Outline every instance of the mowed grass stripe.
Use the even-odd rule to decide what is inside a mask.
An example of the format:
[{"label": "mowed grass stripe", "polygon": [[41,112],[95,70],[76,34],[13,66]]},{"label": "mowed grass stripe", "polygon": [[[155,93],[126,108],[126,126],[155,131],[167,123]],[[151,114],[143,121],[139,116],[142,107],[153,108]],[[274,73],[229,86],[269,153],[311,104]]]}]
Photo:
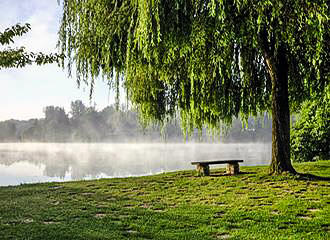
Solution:
[{"label": "mowed grass stripe", "polygon": [[[208,177],[197,177],[195,171],[183,171],[161,174],[152,176],[57,183],[29,184],[12,187],[0,187],[0,239],[329,239],[330,213],[330,185],[329,181],[302,180],[290,175],[272,176],[267,175],[268,167],[256,167],[241,167],[242,174],[235,176],[222,176],[223,169],[212,169],[212,175]],[[322,176],[330,176],[330,161],[319,161],[312,163],[295,164],[297,171],[311,173]]]}]

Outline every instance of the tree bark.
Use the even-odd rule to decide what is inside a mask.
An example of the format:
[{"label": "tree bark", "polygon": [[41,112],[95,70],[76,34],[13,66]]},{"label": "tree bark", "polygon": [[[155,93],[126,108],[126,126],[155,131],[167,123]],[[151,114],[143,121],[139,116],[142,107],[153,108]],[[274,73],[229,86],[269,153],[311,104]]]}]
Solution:
[{"label": "tree bark", "polygon": [[279,174],[285,172],[296,173],[296,172],[291,163],[290,154],[290,115],[288,93],[288,63],[286,55],[286,51],[283,46],[279,46],[276,56],[269,56],[266,52],[265,56],[268,69],[272,83],[272,158],[270,168],[270,174]]}]

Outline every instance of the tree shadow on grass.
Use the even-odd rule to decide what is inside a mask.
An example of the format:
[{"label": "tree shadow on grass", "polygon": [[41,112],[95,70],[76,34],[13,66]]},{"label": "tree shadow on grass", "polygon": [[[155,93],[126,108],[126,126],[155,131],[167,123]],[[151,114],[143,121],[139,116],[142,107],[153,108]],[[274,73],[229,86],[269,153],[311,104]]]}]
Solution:
[{"label": "tree shadow on grass", "polygon": [[232,176],[247,175],[247,174],[251,175],[252,174],[256,174],[256,172],[239,172],[239,173],[234,175],[230,174],[228,174],[225,172],[213,172],[215,173],[210,173],[210,175],[208,176],[213,177],[219,177]]},{"label": "tree shadow on grass", "polygon": [[300,180],[313,180],[326,181],[330,181],[330,177],[319,176],[311,174],[305,173],[297,173],[297,179]]}]

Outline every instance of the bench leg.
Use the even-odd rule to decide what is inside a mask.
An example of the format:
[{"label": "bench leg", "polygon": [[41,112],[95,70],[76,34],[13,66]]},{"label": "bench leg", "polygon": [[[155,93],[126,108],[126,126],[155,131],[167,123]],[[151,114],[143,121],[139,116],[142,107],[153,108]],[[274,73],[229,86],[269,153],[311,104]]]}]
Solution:
[{"label": "bench leg", "polygon": [[209,165],[207,164],[197,164],[197,167],[196,168],[199,175],[204,176],[209,176],[210,171],[209,169]]},{"label": "bench leg", "polygon": [[228,163],[227,166],[226,173],[230,175],[234,175],[239,173],[239,164],[237,163]]}]

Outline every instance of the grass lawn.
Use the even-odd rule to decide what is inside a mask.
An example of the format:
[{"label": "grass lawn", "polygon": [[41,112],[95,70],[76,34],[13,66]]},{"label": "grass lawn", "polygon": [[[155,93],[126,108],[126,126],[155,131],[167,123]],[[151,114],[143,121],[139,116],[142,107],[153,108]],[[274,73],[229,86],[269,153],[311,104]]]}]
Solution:
[{"label": "grass lawn", "polygon": [[[182,171],[151,176],[57,183],[29,184],[13,187],[0,187],[0,239],[138,239],[276,239],[330,239],[330,181],[321,181],[299,180],[291,176],[267,176],[268,167],[241,167],[242,174],[235,176],[222,176],[223,169],[212,169],[210,177],[197,177],[195,171]],[[330,177],[330,161],[321,161],[313,163],[296,164],[295,168],[301,172]]]}]

